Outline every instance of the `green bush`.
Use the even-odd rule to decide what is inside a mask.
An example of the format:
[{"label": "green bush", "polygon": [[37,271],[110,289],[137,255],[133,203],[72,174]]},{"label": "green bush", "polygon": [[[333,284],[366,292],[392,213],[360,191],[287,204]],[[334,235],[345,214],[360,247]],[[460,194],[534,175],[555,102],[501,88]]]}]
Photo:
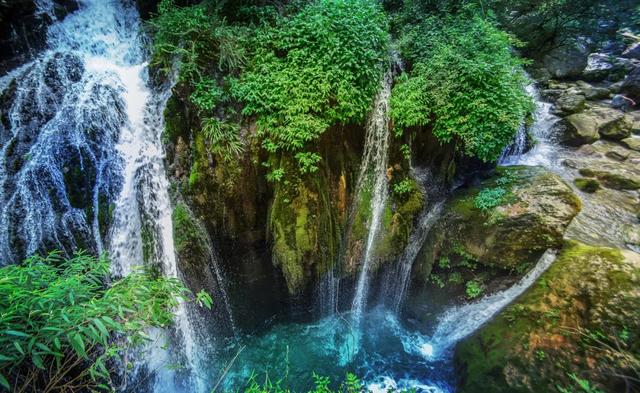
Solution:
[{"label": "green bush", "polygon": [[479,296],[482,292],[483,291],[482,286],[477,280],[471,280],[466,283],[466,294],[468,299],[473,299]]},{"label": "green bush", "polygon": [[476,15],[462,14],[456,16],[442,17],[428,17],[423,21],[406,29],[401,40],[402,55],[414,64],[410,73],[402,75],[393,90],[391,99],[392,117],[396,126],[396,135],[400,136],[407,127],[431,125],[435,136],[442,142],[455,142],[456,146],[466,154],[488,162],[497,160],[505,146],[511,142],[517,130],[533,107],[531,99],[524,90],[527,81],[522,70],[522,62],[512,52],[511,47],[517,43],[507,34],[497,29],[491,21]]},{"label": "green bush", "polygon": [[494,188],[488,188],[481,190],[474,200],[475,207],[485,212],[486,212],[502,204],[507,193],[505,189],[501,187],[496,187]]},{"label": "green bush", "polygon": [[[126,349],[141,344],[150,338],[144,332],[151,327],[167,327],[173,320],[173,310],[180,302],[188,300],[189,293],[177,279],[156,277],[149,271],[137,271],[124,278],[106,285],[110,275],[108,260],[80,253],[65,261],[58,253],[52,253],[45,257],[33,256],[19,266],[8,266],[0,269],[0,382],[6,389],[33,386],[40,386],[42,392],[60,389],[67,391],[109,390],[113,387],[110,378],[115,359],[119,359]],[[211,298],[202,292],[196,299],[209,307]]]},{"label": "green bush", "polygon": [[280,152],[291,153],[298,161],[302,172],[315,172],[318,156],[313,145],[326,129],[337,123],[363,122],[378,88],[387,54],[388,36],[385,15],[377,2],[370,0],[319,0],[308,5],[299,13],[291,17],[279,19],[275,26],[265,26],[257,31],[252,45],[255,49],[247,69],[233,85],[232,90],[235,97],[244,103],[243,115],[257,116],[259,134],[262,139],[264,148],[271,153]]}]

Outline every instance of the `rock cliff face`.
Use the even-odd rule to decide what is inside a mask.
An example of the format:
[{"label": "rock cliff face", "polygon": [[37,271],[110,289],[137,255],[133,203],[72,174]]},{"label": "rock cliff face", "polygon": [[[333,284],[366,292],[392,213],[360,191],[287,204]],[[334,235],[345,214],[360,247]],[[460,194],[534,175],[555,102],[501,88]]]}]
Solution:
[{"label": "rock cliff face", "polygon": [[462,376],[461,393],[485,392],[488,385],[493,392],[515,393],[555,391],[558,387],[572,390],[581,379],[589,380],[592,387],[611,392],[620,392],[626,390],[626,377],[636,378],[639,364],[637,359],[639,321],[635,315],[640,305],[640,258],[637,253],[606,248],[597,248],[574,242],[568,242],[555,262],[536,284],[497,318],[458,346],[456,354]]},{"label": "rock cliff face", "polygon": [[[337,126],[326,131],[319,143],[319,150],[324,159],[318,171],[312,175],[291,177],[281,182],[266,181],[267,169],[260,163],[275,159],[266,157],[257,142],[255,126],[249,118],[241,133],[248,143],[244,152],[238,159],[226,160],[213,153],[208,142],[202,135],[198,121],[181,98],[178,86],[165,111],[166,126],[165,137],[168,155],[168,168],[174,183],[176,196],[181,195],[221,249],[222,260],[244,260],[240,255],[250,250],[262,266],[275,265],[289,293],[296,296],[308,293],[328,270],[336,268],[340,274],[351,275],[356,274],[367,233],[369,203],[360,203],[357,211],[352,211],[355,185],[359,170],[365,131],[361,125]],[[409,162],[400,151],[398,141],[392,141],[386,180],[392,185],[406,178],[408,187],[402,194],[391,193],[385,210],[379,244],[376,251],[377,267],[394,260],[404,249],[426,196],[411,175]],[[416,163],[434,168],[435,175],[446,181],[452,179],[457,163],[462,166],[466,161],[455,157],[453,146],[440,146],[428,129],[416,131]],[[292,169],[286,173],[296,173],[295,163],[279,157],[278,166]],[[241,270],[252,271],[248,265],[258,261],[244,258],[248,264]]]}]

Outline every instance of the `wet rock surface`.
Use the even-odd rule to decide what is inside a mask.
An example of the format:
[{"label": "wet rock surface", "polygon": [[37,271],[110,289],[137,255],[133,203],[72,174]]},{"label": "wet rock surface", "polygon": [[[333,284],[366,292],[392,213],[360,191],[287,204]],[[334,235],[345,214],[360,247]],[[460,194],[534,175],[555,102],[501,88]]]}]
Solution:
[{"label": "wet rock surface", "polygon": [[640,255],[631,251],[594,247],[575,242],[568,242],[555,262],[531,288],[497,317],[459,345],[455,353],[462,375],[460,393],[483,392],[490,385],[493,392],[532,392],[554,391],[557,387],[570,388],[575,384],[569,375],[573,373],[606,391],[625,391],[626,381],[619,376],[631,375],[638,366],[638,359],[633,354],[640,338],[637,334],[640,322],[634,314],[640,305]]}]

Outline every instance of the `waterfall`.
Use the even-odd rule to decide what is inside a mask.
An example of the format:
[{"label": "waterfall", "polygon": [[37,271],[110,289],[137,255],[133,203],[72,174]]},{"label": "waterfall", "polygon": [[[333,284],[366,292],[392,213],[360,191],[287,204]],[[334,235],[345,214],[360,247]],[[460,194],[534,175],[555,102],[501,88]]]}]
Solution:
[{"label": "waterfall", "polygon": [[356,188],[356,198],[360,199],[365,192],[371,193],[371,214],[367,239],[360,273],[357,280],[356,289],[352,304],[353,319],[355,326],[359,325],[362,314],[366,306],[367,294],[370,278],[370,274],[376,239],[380,228],[380,221],[387,201],[388,187],[386,174],[388,158],[389,136],[389,102],[393,80],[393,70],[389,70],[384,76],[381,89],[375,99],[372,111],[367,121],[364,153]]},{"label": "waterfall", "polygon": [[[535,103],[535,110],[533,114],[533,124],[528,128],[523,124],[519,129],[516,135],[513,143],[504,150],[498,162],[501,165],[538,165],[549,166],[555,149],[555,144],[553,132],[553,124],[558,121],[558,117],[552,113],[552,104],[541,100],[539,92],[534,83],[530,83],[526,88],[527,93],[531,96]],[[529,133],[533,138],[533,146],[530,151],[525,151],[529,137]]]},{"label": "waterfall", "polygon": [[431,229],[439,218],[443,210],[445,202],[443,186],[434,179],[430,170],[426,168],[418,168],[412,167],[411,172],[425,196],[425,205],[410,236],[406,247],[396,263],[389,267],[389,270],[385,273],[379,297],[379,303],[389,307],[396,315],[400,310],[407,293],[410,283],[410,277],[413,264]]},{"label": "waterfall", "polygon": [[233,335],[237,337],[238,333],[226,288],[224,276],[218,260],[218,258],[211,239],[208,232],[202,223],[196,219],[192,212],[190,211],[191,216],[194,217],[195,223],[198,229],[198,233],[202,233],[204,237],[203,241],[209,256],[210,265],[213,269],[215,282],[218,290],[217,293],[218,297],[222,300],[231,331],[232,331]]},{"label": "waterfall", "polygon": [[[11,72],[0,80],[0,110],[3,120],[0,124],[0,252],[3,263],[17,262],[28,255],[57,248],[70,253],[80,247],[98,252],[109,250],[112,261],[112,271],[115,276],[125,275],[143,261],[158,268],[168,277],[179,278],[174,247],[169,186],[165,173],[161,134],[163,127],[162,112],[170,93],[170,84],[153,92],[149,87],[139,16],[133,2],[82,0],[78,10],[50,26],[47,35],[47,49],[35,60]],[[196,336],[187,308],[181,305],[176,311],[176,325],[170,337],[180,343],[172,348],[172,353],[152,353],[148,368],[155,372],[155,366],[177,358],[185,359],[190,372],[186,382],[169,372],[156,375],[156,391],[203,391],[202,381],[192,371],[200,369]],[[51,12],[51,1],[37,1],[43,13]]]},{"label": "waterfall", "polygon": [[484,297],[478,301],[451,308],[444,313],[438,320],[434,333],[428,343],[422,343],[422,352],[432,355],[444,354],[457,342],[473,333],[519,296],[527,289],[549,268],[556,258],[556,251],[547,250],[542,256],[534,267],[514,285],[503,291]]}]

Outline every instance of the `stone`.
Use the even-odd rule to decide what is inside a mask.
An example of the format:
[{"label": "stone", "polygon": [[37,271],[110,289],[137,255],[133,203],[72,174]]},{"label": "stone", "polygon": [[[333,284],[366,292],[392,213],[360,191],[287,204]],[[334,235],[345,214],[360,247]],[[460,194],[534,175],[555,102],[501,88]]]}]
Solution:
[{"label": "stone", "polygon": [[578,81],[576,84],[579,89],[586,99],[591,100],[596,100],[601,99],[608,98],[610,94],[609,88],[600,87],[596,87],[590,84],[583,81]]},{"label": "stone", "polygon": [[544,56],[543,61],[544,65],[553,77],[558,78],[567,78],[580,76],[587,66],[588,62],[588,48],[581,42],[574,41],[555,48],[550,51]]},{"label": "stone", "polygon": [[600,138],[600,136],[611,139],[620,140],[629,136],[631,132],[631,126],[630,119],[621,111],[605,107],[595,107],[586,111],[571,115],[560,121],[558,126],[562,134],[561,138],[563,143],[570,146],[578,146],[583,144],[592,143]]},{"label": "stone", "polygon": [[582,111],[585,107],[586,103],[585,95],[573,94],[565,94],[560,96],[556,102],[554,109],[554,112],[560,115],[568,115]]},{"label": "stone", "polygon": [[625,392],[625,382],[612,374],[626,374],[637,361],[633,351],[638,345],[638,336],[632,333],[624,346],[584,345],[587,335],[596,331],[614,340],[623,332],[637,332],[640,328],[640,254],[625,250],[589,246],[576,242],[567,242],[551,267],[521,296],[497,317],[458,344],[455,353],[455,361],[461,377],[460,393],[530,393],[558,391],[558,386],[574,391],[575,382],[569,375],[587,376],[593,391]]},{"label": "stone", "polygon": [[640,189],[640,178],[631,173],[620,170],[596,170],[587,168],[579,169],[579,173],[583,176],[590,177],[596,177],[605,187],[618,190],[635,190]]},{"label": "stone", "polygon": [[640,60],[640,42],[636,42],[630,46],[622,53],[622,57],[624,58]]},{"label": "stone", "polygon": [[581,75],[587,80],[592,81],[600,81],[605,80],[614,69],[614,66],[609,55],[601,53],[591,53],[588,57],[586,67]]},{"label": "stone", "polygon": [[[569,185],[556,175],[541,167],[498,167],[498,175],[483,181],[477,186],[459,191],[447,204],[440,219],[425,242],[429,248],[419,263],[418,272],[430,272],[430,266],[442,256],[449,257],[454,264],[462,253],[481,264],[506,269],[512,269],[522,263],[533,262],[547,249],[561,246],[567,226],[581,209],[581,202]],[[504,196],[497,206],[483,211],[476,206],[476,199],[482,190],[490,190],[500,186],[504,191]]]},{"label": "stone", "polygon": [[590,115],[586,113],[577,113],[569,116],[559,121],[554,125],[555,131],[560,137],[562,143],[569,146],[579,146],[585,144],[592,143],[600,139],[600,135],[598,132],[597,121]]},{"label": "stone", "polygon": [[596,192],[600,187],[600,184],[597,180],[589,178],[576,178],[575,180],[574,178],[574,183],[579,190],[590,193]]},{"label": "stone", "polygon": [[622,139],[620,142],[629,149],[640,152],[640,138],[638,137],[630,137],[628,138]]},{"label": "stone", "polygon": [[638,107],[637,103],[640,102],[640,68],[636,68],[635,70],[628,74],[623,83],[620,92],[627,97],[635,101],[636,105],[633,106]]}]

